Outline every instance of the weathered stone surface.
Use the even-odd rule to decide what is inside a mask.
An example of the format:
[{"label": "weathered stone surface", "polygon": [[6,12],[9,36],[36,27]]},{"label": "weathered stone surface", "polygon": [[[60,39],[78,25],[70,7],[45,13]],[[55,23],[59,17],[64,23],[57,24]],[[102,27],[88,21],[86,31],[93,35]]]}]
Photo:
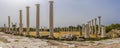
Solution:
[{"label": "weathered stone surface", "polygon": [[66,34],[61,37],[59,38],[61,39],[72,40],[76,40],[77,38],[77,36],[73,34]]},{"label": "weathered stone surface", "polygon": [[86,39],[82,38],[78,38],[77,41],[84,41]]},{"label": "weathered stone surface", "polygon": [[[0,47],[7,48],[111,48],[116,47],[114,48],[119,48],[120,44],[120,38],[112,39],[103,40],[99,41],[91,41],[93,42],[89,41],[79,41],[81,42],[75,41],[57,41],[53,40],[39,39],[30,38],[18,36],[11,35],[5,34],[0,32]],[[2,40],[4,41],[1,41]]]}]

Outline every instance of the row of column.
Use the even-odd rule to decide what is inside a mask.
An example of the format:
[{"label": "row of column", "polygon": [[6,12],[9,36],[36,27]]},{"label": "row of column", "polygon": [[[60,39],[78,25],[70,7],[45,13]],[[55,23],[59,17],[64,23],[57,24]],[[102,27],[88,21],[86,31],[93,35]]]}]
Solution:
[{"label": "row of column", "polygon": [[[49,9],[50,7],[49,20],[49,25],[50,33],[50,37],[53,37],[54,28],[53,15],[53,1],[49,1],[50,5]],[[40,36],[39,32],[40,22],[39,20],[40,20],[39,16],[40,18],[40,13],[39,15],[40,11],[40,4],[36,4],[36,36],[39,37]],[[29,19],[30,21],[29,16],[29,8],[31,7],[27,6],[26,9],[26,26],[27,32],[26,30],[26,35],[29,35],[30,29],[29,30],[30,25],[29,27],[30,24],[30,22]],[[19,33],[22,34],[23,34],[23,29],[22,16],[22,10],[19,10],[20,17],[19,18]],[[10,16],[8,16],[8,32],[12,32],[10,30]],[[4,24],[5,29],[6,28],[6,24]],[[4,31],[5,31],[5,30],[4,29]]]},{"label": "row of column", "polygon": [[101,16],[98,16],[98,26],[97,23],[97,18],[94,19],[90,21],[86,24],[83,24],[82,28],[82,32],[85,32],[85,38],[90,38],[90,34],[92,34],[96,36],[94,37],[98,37],[98,35],[101,35],[101,37],[106,37],[105,33],[106,35],[106,31],[105,26],[102,26],[101,23]]}]

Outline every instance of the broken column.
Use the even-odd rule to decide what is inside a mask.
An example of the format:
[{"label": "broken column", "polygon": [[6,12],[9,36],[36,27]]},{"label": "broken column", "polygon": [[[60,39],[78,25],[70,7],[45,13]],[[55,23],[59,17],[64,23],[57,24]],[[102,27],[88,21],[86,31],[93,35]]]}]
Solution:
[{"label": "broken column", "polygon": [[82,31],[80,31],[80,36],[82,36],[82,33],[85,32],[85,24],[82,24]]},{"label": "broken column", "polygon": [[16,26],[17,28],[17,23],[15,23],[15,34],[17,34],[17,29]]},{"label": "broken column", "polygon": [[106,28],[107,27],[103,26],[102,26],[101,30],[102,28],[101,37],[104,38],[106,37]]},{"label": "broken column", "polygon": [[27,26],[26,30],[26,34],[28,37],[29,33],[29,24],[30,26],[29,19],[29,8],[31,7],[27,6],[26,9],[26,28]]},{"label": "broken column", "polygon": [[85,24],[83,24],[82,27],[82,32],[85,32]]},{"label": "broken column", "polygon": [[6,24],[4,24],[4,32],[6,32]]},{"label": "broken column", "polygon": [[101,16],[98,16],[98,34],[102,33],[101,32]]},{"label": "broken column", "polygon": [[14,30],[13,26],[13,22],[12,24],[12,31],[11,31],[13,34],[13,28]]},{"label": "broken column", "polygon": [[50,37],[51,37],[55,36],[53,35],[54,31],[54,27],[53,20],[53,1],[49,1],[50,5],[50,12],[49,16],[50,14],[49,19],[49,23],[50,33]]},{"label": "broken column", "polygon": [[10,16],[8,16],[8,31],[10,34]]},{"label": "broken column", "polygon": [[39,23],[39,18],[40,14],[39,16],[40,10],[40,4],[36,4],[36,37],[40,37],[39,32],[39,26],[40,28]]},{"label": "broken column", "polygon": [[89,37],[89,25],[87,23],[85,26],[85,38],[88,39],[89,39],[90,35]]},{"label": "broken column", "polygon": [[22,36],[23,32],[22,34],[23,31],[23,27],[22,29],[23,26],[22,21],[22,10],[19,10],[20,14],[20,18],[19,16],[20,20],[19,27],[19,32]]}]

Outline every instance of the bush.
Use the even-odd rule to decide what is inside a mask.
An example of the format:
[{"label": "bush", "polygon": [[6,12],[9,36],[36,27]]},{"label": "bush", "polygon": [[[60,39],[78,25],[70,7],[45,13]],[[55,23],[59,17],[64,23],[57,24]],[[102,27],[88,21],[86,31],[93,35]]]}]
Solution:
[{"label": "bush", "polygon": [[106,27],[106,32],[108,32],[112,30],[113,29],[119,29],[120,31],[120,24],[112,24]]}]

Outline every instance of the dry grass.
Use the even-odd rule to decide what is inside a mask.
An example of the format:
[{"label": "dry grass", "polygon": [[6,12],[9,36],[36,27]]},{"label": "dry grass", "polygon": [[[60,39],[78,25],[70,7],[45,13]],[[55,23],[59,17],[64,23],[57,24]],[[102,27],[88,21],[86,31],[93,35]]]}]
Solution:
[{"label": "dry grass", "polygon": [[[78,36],[80,36],[80,32],[54,32],[54,37],[59,37],[69,33],[70,34],[74,34]],[[40,32],[40,36],[49,35],[49,32]],[[36,32],[30,32],[30,35],[35,36],[36,36]],[[25,35],[25,32],[24,33]]]},{"label": "dry grass", "polygon": [[[56,38],[64,35],[69,33],[70,34],[78,35],[76,36],[79,37],[80,36],[80,32],[76,32],[78,31],[74,32],[54,32],[54,37],[56,37]],[[40,36],[49,35],[49,32],[40,32]],[[32,36],[36,36],[36,32],[30,32],[31,37]],[[95,38],[95,35],[91,34],[90,36],[91,38]],[[84,37],[84,32],[83,35]],[[25,32],[24,33],[25,35]]]}]

